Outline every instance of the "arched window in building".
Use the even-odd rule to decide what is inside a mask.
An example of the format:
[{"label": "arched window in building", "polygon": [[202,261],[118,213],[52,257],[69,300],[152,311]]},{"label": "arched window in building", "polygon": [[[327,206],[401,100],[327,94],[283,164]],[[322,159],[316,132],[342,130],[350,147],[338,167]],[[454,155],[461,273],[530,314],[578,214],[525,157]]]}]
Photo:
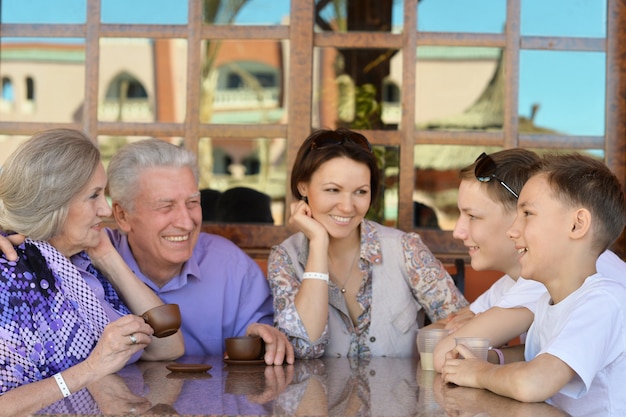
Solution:
[{"label": "arched window in building", "polygon": [[396,126],[400,123],[401,117],[401,94],[397,83],[388,79],[383,82],[382,93],[382,120],[387,124]]},{"label": "arched window in building", "polygon": [[128,73],[121,73],[113,79],[108,88],[106,94],[106,99],[147,99],[148,96],[143,84],[130,74]]},{"label": "arched window in building", "polygon": [[12,81],[10,78],[5,76],[6,77],[2,77],[2,86],[1,97],[3,101],[8,102],[13,102],[14,100],[14,90]]},{"label": "arched window in building", "polygon": [[266,89],[279,87],[279,69],[262,63],[246,61],[227,63],[220,68],[218,82],[218,89],[222,90],[245,89],[253,89],[258,87]]},{"label": "arched window in building", "polygon": [[32,103],[35,99],[35,85],[34,80],[32,77],[28,76],[25,81],[26,85],[26,100]]},{"label": "arched window in building", "polygon": [[384,82],[383,93],[383,102],[392,103],[400,103],[400,90],[395,82],[388,80]]},{"label": "arched window in building", "polygon": [[153,120],[153,115],[148,100],[148,96],[145,86],[135,77],[126,71],[119,74],[109,83],[100,115],[101,120],[134,121],[139,121],[144,122]]}]

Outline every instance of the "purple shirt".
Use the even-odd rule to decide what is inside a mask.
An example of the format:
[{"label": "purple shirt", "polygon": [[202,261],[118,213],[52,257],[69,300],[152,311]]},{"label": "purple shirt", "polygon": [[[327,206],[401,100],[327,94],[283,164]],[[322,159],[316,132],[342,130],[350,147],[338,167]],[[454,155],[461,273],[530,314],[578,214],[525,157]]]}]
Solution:
[{"label": "purple shirt", "polygon": [[118,251],[136,275],[144,282],[166,303],[174,303],[180,306],[182,318],[182,330],[184,338],[186,355],[222,355],[224,351],[224,339],[228,337],[244,335],[248,325],[256,322],[273,325],[273,309],[271,293],[267,280],[256,262],[230,241],[218,235],[200,233],[199,237],[191,257],[184,265],[181,274],[172,278],[167,284],[160,288],[141,272],[131,252],[126,235],[117,230],[108,230],[111,240]]},{"label": "purple shirt", "polygon": [[[0,394],[21,385],[47,378],[80,362],[88,357],[109,321],[117,319],[130,312],[121,300],[110,283],[94,268],[86,254],[82,252],[68,259],[47,243],[28,240],[17,248],[18,260],[13,262],[0,255]],[[131,361],[137,360],[142,352],[138,352]]]}]

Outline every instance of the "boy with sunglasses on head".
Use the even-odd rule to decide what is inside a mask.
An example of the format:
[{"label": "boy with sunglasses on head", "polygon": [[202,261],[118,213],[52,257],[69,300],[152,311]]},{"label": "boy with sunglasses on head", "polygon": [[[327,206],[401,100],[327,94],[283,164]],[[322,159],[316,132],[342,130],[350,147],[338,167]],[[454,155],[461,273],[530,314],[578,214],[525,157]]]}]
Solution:
[{"label": "boy with sunglasses on head", "polygon": [[522,276],[541,282],[548,288],[537,304],[534,321],[528,332],[524,355],[520,361],[500,366],[477,359],[462,345],[448,353],[442,371],[444,381],[464,386],[487,389],[501,395],[528,402],[547,401],[574,415],[587,416],[626,416],[626,397],[622,394],[626,381],[626,279],[622,276],[612,277],[596,271],[597,258],[622,234],[626,220],[626,209],[622,187],[615,175],[601,162],[584,155],[547,155],[533,169],[519,196],[516,218],[507,233],[517,249]]},{"label": "boy with sunglasses on head", "polygon": [[[434,368],[440,372],[447,352],[455,347],[455,337],[486,337],[494,348],[489,351],[489,361],[493,363],[504,363],[511,350],[500,347],[518,336],[523,344],[525,335],[533,320],[536,302],[547,290],[542,283],[520,277],[520,266],[515,245],[506,235],[506,231],[515,219],[519,192],[531,174],[530,168],[541,160],[533,151],[515,148],[489,154],[481,154],[474,163],[461,170],[458,203],[460,214],[453,233],[454,237],[463,241],[470,255],[472,268],[477,271],[490,270],[503,271],[504,275],[470,305],[450,320],[433,325],[451,330],[451,334],[438,343],[434,352]],[[626,275],[626,264],[608,249],[598,258],[597,269],[606,275],[613,276]]]}]

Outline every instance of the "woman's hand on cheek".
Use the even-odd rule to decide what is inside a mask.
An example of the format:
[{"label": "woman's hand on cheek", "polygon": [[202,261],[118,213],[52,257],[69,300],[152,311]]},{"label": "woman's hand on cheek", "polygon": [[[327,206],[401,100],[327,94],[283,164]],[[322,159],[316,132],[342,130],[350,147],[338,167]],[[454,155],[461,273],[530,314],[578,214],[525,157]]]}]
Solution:
[{"label": "woman's hand on cheek", "polygon": [[314,218],[311,208],[304,200],[302,200],[291,203],[291,215],[289,219],[289,224],[298,228],[298,230],[302,231],[309,240],[312,240],[317,237],[329,235],[328,233],[322,224]]},{"label": "woman's hand on cheek", "polygon": [[97,246],[92,247],[86,249],[87,253],[91,259],[94,264],[95,268],[102,269],[102,261],[109,255],[117,252],[110,240],[108,234],[104,228],[100,232],[100,240]]}]

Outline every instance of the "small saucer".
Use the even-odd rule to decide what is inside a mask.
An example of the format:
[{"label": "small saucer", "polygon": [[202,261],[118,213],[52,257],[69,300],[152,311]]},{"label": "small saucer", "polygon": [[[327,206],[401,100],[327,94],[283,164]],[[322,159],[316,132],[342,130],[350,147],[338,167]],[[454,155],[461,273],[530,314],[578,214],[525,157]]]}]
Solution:
[{"label": "small saucer", "polygon": [[195,373],[201,372],[205,372],[211,369],[213,365],[205,364],[201,364],[179,363],[166,364],[166,368],[172,372]]},{"label": "small saucer", "polygon": [[241,365],[248,366],[261,365],[265,365],[265,363],[264,359],[250,360],[235,360],[223,358],[224,362],[228,365],[235,365],[239,366]]}]

